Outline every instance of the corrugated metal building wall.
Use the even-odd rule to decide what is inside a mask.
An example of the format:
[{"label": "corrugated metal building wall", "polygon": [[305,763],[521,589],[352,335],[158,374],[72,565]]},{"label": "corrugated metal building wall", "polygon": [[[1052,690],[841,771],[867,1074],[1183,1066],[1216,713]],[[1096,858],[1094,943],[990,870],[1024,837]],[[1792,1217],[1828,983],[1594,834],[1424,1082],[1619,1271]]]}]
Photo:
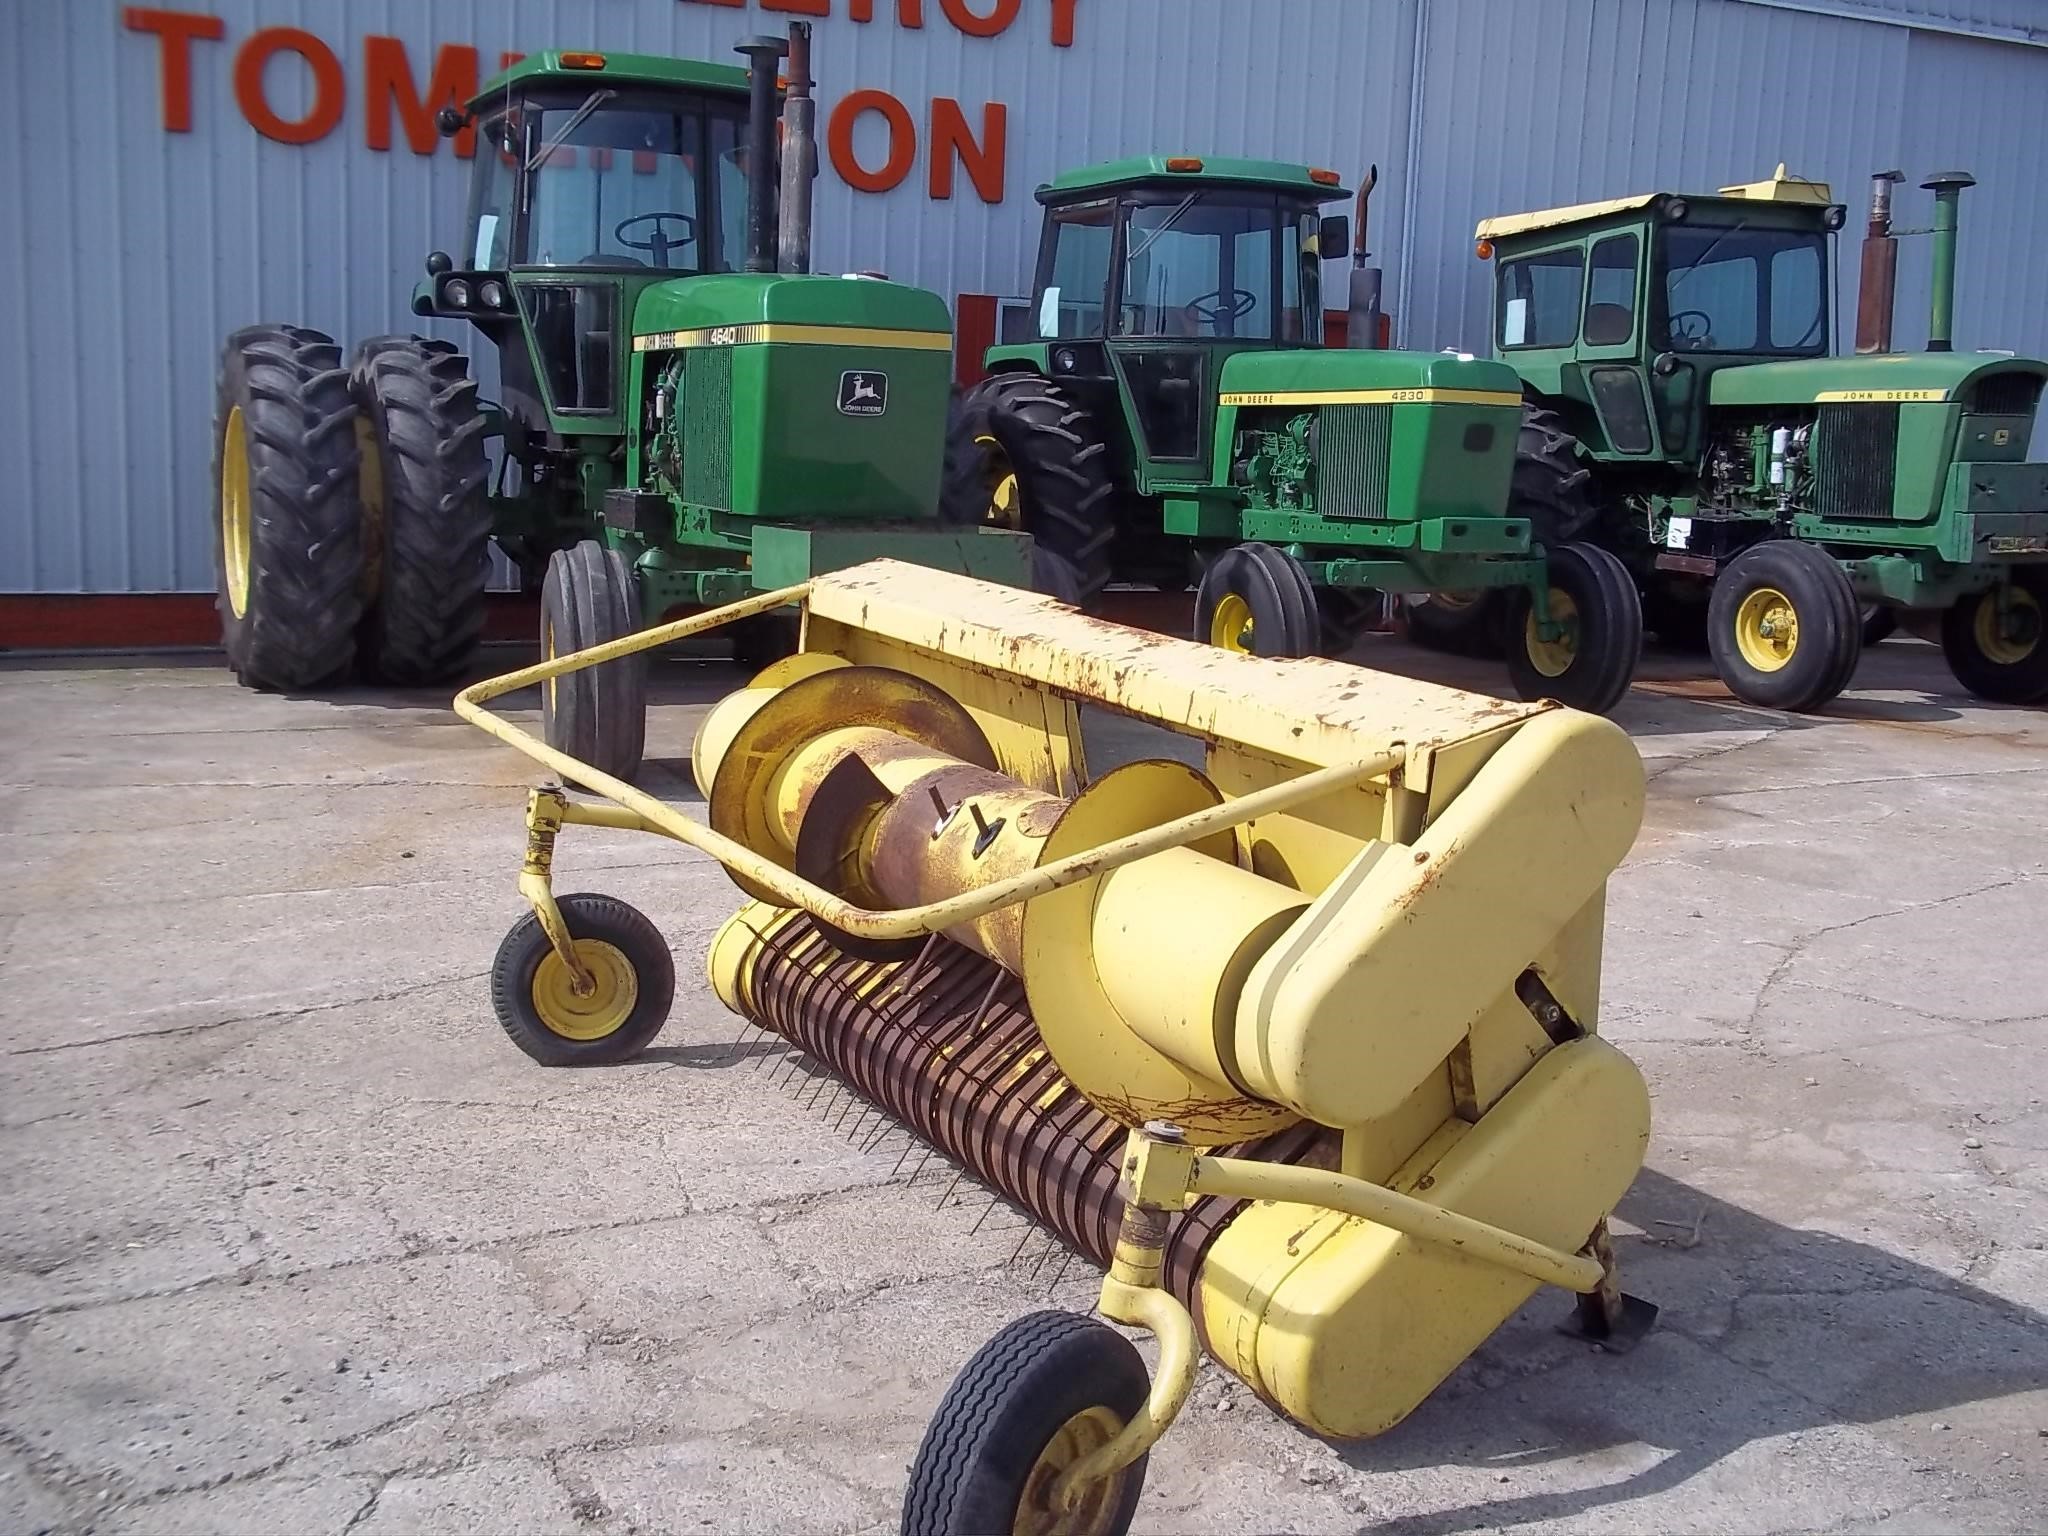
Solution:
[{"label": "corrugated metal building wall", "polygon": [[[1969,168],[1981,184],[1965,201],[1957,344],[2048,351],[2048,219],[2040,115],[2048,94],[2048,14],[2026,0],[1073,0],[1073,46],[1052,45],[1055,0],[1023,0],[1014,23],[992,38],[966,36],[948,15],[1001,16],[1013,0],[824,0],[816,70],[825,107],[852,89],[883,88],[907,103],[922,140],[912,174],[892,192],[858,195],[827,170],[818,206],[820,268],[877,267],[943,292],[1015,293],[1026,286],[1037,224],[1030,189],[1061,167],[1151,149],[1248,153],[1383,170],[1373,218],[1403,343],[1484,347],[1487,271],[1469,257],[1471,227],[1480,216],[1663,186],[1696,189],[1763,176],[1782,158],[1859,210],[1870,171]],[[422,87],[440,44],[474,44],[491,70],[501,52],[584,45],[722,58],[743,33],[779,29],[792,0],[239,0],[160,0],[158,8],[219,19],[190,44],[191,131],[166,132],[159,41],[114,0],[0,0],[0,50],[13,152],[0,157],[0,206],[14,211],[0,285],[0,592],[139,592],[211,589],[209,426],[215,348],[227,330],[261,319],[305,322],[348,340],[410,326],[406,302],[427,249],[455,246],[469,167],[441,143],[433,156],[366,148],[365,35],[399,38]],[[237,105],[233,58],[253,31],[300,27],[334,51],[346,84],[341,123],[305,146],[259,137]],[[932,96],[956,98],[977,127],[983,101],[1008,105],[1005,198],[990,206],[959,176],[950,202],[928,195],[926,124]],[[314,104],[306,69],[286,53],[264,73],[266,99],[287,120]],[[1925,249],[1909,241],[1900,275],[1902,342],[1924,334]],[[853,146],[869,167],[886,158],[880,121],[869,113]],[[1846,306],[1853,307],[1854,239],[1840,248]],[[1908,189],[1903,222],[1919,221],[1927,195]]]}]

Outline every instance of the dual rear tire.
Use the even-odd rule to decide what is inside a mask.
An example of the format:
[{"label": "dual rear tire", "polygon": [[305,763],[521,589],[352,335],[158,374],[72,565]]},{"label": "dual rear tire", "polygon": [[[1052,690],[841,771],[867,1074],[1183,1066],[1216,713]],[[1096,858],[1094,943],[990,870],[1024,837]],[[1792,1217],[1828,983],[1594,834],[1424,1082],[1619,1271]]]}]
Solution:
[{"label": "dual rear tire", "polygon": [[225,343],[218,383],[214,437],[217,602],[229,664],[244,685],[270,691],[299,691],[340,683],[354,667],[375,680],[406,686],[445,682],[470,669],[482,629],[490,531],[481,410],[463,359],[449,344],[413,337],[383,337],[364,343],[347,369],[331,336],[297,327],[257,326],[237,331]]}]

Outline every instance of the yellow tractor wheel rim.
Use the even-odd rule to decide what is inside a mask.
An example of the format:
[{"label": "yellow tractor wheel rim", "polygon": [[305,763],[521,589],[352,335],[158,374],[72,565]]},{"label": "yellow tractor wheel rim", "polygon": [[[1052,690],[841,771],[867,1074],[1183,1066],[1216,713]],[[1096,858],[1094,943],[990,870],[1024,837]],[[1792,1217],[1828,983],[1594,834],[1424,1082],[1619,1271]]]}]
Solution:
[{"label": "yellow tractor wheel rim", "polygon": [[989,489],[989,502],[983,518],[986,525],[1013,530],[1022,530],[1021,492],[1018,479],[999,441],[991,435],[983,434],[976,437],[976,445],[982,451]]},{"label": "yellow tractor wheel rim", "polygon": [[231,612],[238,619],[244,616],[248,607],[252,558],[252,525],[250,475],[244,415],[239,405],[230,409],[223,435],[221,455],[221,522],[224,576]]},{"label": "yellow tractor wheel rim", "polygon": [[1525,648],[1530,663],[1540,675],[1549,678],[1562,677],[1576,660],[1579,626],[1579,612],[1570,596],[1559,588],[1549,588],[1547,599],[1547,617],[1563,631],[1555,638],[1547,640],[1541,636],[1537,614],[1532,610],[1525,624]]},{"label": "yellow tractor wheel rim", "polygon": [[1735,617],[1735,638],[1739,654],[1747,665],[1760,672],[1775,672],[1789,663],[1796,652],[1799,643],[1797,613],[1790,599],[1775,587],[1758,587],[1742,600]]},{"label": "yellow tractor wheel rim", "polygon": [[1254,654],[1255,622],[1249,605],[1243,597],[1231,592],[1222,596],[1212,615],[1209,637],[1211,645],[1240,654]]},{"label": "yellow tractor wheel rim", "polygon": [[2002,625],[1997,593],[1987,593],[1979,600],[1973,620],[1974,637],[1980,653],[1991,663],[2008,666],[2019,664],[2032,655],[2040,643],[2043,629],[2042,610],[2031,594],[2015,587],[2008,595],[2008,604]]},{"label": "yellow tractor wheel rim", "polygon": [[604,1039],[623,1027],[633,1011],[638,996],[637,973],[625,953],[610,943],[590,938],[574,938],[572,944],[579,961],[592,976],[594,985],[589,994],[577,995],[570,970],[551,948],[542,958],[532,979],[532,1003],[542,1024],[553,1033],[569,1040],[588,1041]]},{"label": "yellow tractor wheel rim", "polygon": [[1112,1529],[1129,1473],[1128,1467],[1077,1488],[1073,1507],[1062,1512],[1053,1508],[1052,1491],[1062,1471],[1109,1442],[1123,1429],[1123,1421],[1109,1408],[1097,1405],[1078,1412],[1057,1430],[1027,1474],[1012,1527],[1012,1536],[1104,1536]]}]

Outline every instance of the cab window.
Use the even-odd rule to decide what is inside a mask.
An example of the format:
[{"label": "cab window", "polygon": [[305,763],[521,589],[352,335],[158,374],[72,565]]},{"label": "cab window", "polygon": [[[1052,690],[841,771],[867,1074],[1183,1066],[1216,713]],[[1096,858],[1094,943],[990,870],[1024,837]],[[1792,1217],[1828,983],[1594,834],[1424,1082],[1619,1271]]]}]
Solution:
[{"label": "cab window", "polygon": [[1739,224],[1731,227],[1671,226],[1663,232],[1665,323],[1673,350],[1732,353],[1817,353],[1825,350],[1827,315],[1823,235],[1791,230],[1749,230]]},{"label": "cab window", "polygon": [[1593,246],[1589,263],[1583,337],[1586,346],[1625,346],[1633,337],[1636,303],[1639,242],[1633,233],[1601,239]]},{"label": "cab window", "polygon": [[1570,347],[1578,338],[1585,255],[1579,247],[1572,247],[1502,262],[1498,275],[1496,344],[1502,349]]}]

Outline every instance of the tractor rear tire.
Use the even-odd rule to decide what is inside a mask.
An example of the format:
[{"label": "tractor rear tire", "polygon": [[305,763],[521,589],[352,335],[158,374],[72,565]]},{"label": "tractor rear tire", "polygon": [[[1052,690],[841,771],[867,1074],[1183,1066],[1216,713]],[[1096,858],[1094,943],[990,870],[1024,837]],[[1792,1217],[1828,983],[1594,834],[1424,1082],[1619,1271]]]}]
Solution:
[{"label": "tractor rear tire", "polygon": [[[1092,607],[1111,578],[1114,498],[1107,442],[1089,413],[1073,403],[1058,385],[1032,373],[993,374],[966,392],[950,419],[941,504],[942,519],[955,525],[1015,526],[1033,536],[1037,589],[1059,595],[1062,586],[1078,594],[1079,606]],[[1050,568],[1054,561],[1066,566],[1064,573]]]},{"label": "tractor rear tire", "polygon": [[1322,629],[1314,590],[1300,564],[1275,546],[1253,542],[1229,547],[1208,564],[1197,589],[1193,638],[1229,651],[1274,658],[1315,656],[1322,650]]},{"label": "tractor rear tire", "polygon": [[1403,600],[1407,634],[1412,642],[1437,653],[1497,660],[1507,652],[1508,604],[1498,591],[1482,590],[1474,592],[1446,592],[1410,595]]},{"label": "tractor rear tire", "polygon": [[1994,590],[1972,594],[1957,600],[1943,615],[1941,633],[1942,649],[1953,675],[1971,694],[1991,702],[2024,705],[2048,701],[2048,571],[2037,567],[2014,571],[2008,602],[2013,611],[2005,628],[2001,629]]},{"label": "tractor rear tire", "polygon": [[1617,557],[1595,545],[1570,543],[1547,550],[1550,614],[1566,626],[1567,633],[1557,641],[1542,640],[1526,588],[1512,598],[1514,619],[1507,662],[1510,679],[1519,697],[1530,701],[1547,698],[1590,713],[1607,713],[1626,695],[1642,652],[1643,626],[1640,598],[1634,580]]},{"label": "tractor rear tire", "polygon": [[925,1433],[910,1471],[900,1529],[902,1536],[978,1536],[1016,1530],[1085,1530],[1103,1536],[1122,1536],[1133,1522],[1148,1459],[1142,1456],[1102,1481],[1080,1489],[1082,1502],[1067,1522],[1058,1522],[1048,1498],[1059,1472],[1111,1438],[1143,1408],[1150,1387],[1144,1362],[1129,1340],[1100,1320],[1068,1312],[1040,1311],[1017,1319],[996,1333],[955,1376]]},{"label": "tractor rear tire", "polygon": [[1314,589],[1319,621],[1320,641],[1317,654],[1333,659],[1343,657],[1380,620],[1386,598],[1376,589],[1323,587]]},{"label": "tractor rear tire", "polygon": [[304,691],[341,680],[351,668],[363,602],[364,555],[357,478],[356,413],[337,344],[323,333],[295,327],[259,326],[236,331],[223,346],[213,441],[217,604],[228,663],[242,685],[269,691]]},{"label": "tractor rear tire", "polygon": [[1726,565],[1716,579],[1709,606],[1708,639],[1716,673],[1735,696],[1747,703],[1796,713],[1816,710],[1837,696],[1850,682],[1862,651],[1861,615],[1850,580],[1837,561],[1817,546],[1788,539],[1772,539],[1752,546]]},{"label": "tractor rear tire", "polygon": [[1508,515],[1529,519],[1533,540],[1549,548],[1578,539],[1596,516],[1591,470],[1579,455],[1579,443],[1556,411],[1533,403],[1526,404],[1518,438]]},{"label": "tractor rear tire", "polygon": [[[550,746],[619,779],[630,781],[639,769],[644,753],[646,706],[646,657],[642,652],[543,682],[543,735]],[[630,634],[639,627],[637,598],[631,571],[620,553],[595,540],[586,540],[551,556],[543,587],[542,658],[583,650]]]},{"label": "tractor rear tire", "polygon": [[464,357],[450,343],[418,337],[391,336],[365,341],[356,351],[349,384],[360,413],[361,491],[372,592],[359,635],[358,658],[367,676],[402,687],[439,683],[462,675],[472,666],[483,631],[492,519],[486,491],[485,423]]}]

